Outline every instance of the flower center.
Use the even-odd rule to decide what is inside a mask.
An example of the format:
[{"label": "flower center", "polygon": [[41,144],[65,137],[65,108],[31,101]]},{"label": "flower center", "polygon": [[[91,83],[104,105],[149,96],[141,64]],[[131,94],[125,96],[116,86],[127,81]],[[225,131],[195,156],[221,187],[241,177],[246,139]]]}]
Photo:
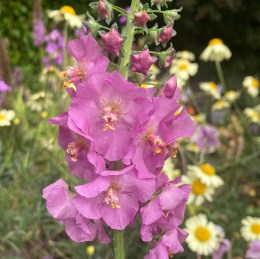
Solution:
[{"label": "flower center", "polygon": [[68,66],[66,71],[62,72],[61,71],[61,76],[66,80],[63,85],[65,87],[69,86],[71,83],[81,80],[81,82],[84,77],[84,75],[80,69],[69,66]]},{"label": "flower center", "polygon": [[203,183],[198,179],[196,180],[192,183],[192,189],[193,193],[195,193],[197,195],[203,194],[206,190],[206,185]]},{"label": "flower center", "polygon": [[256,234],[260,234],[260,224],[253,224],[251,227],[252,232]]},{"label": "flower center", "polygon": [[73,142],[68,145],[67,152],[68,153],[71,155],[71,160],[75,162],[77,161],[77,158],[80,153],[84,150],[85,146],[85,145],[84,141],[80,140]]},{"label": "flower center", "polygon": [[214,45],[219,44],[223,45],[223,41],[222,40],[218,38],[215,38],[211,40],[210,41],[208,44],[210,46]]},{"label": "flower center", "polygon": [[104,114],[103,119],[104,119],[106,123],[104,129],[103,127],[103,131],[106,131],[108,128],[112,130],[115,130],[114,123],[114,122],[118,120],[117,111],[117,109],[111,105],[112,106],[108,106],[104,107]]},{"label": "flower center", "polygon": [[177,152],[180,148],[178,139],[177,141],[176,139],[175,141],[168,145],[166,145],[166,147],[169,152],[170,154],[171,152],[172,157],[175,158],[177,154]]},{"label": "flower center", "polygon": [[253,78],[255,79],[252,79],[252,85],[256,88],[258,88],[259,87],[259,83],[257,79]]},{"label": "flower center", "polygon": [[76,15],[76,13],[74,9],[70,6],[66,6],[68,5],[64,6],[59,10],[62,11],[64,13],[68,13],[74,16]]},{"label": "flower center", "polygon": [[117,208],[121,208],[120,207],[119,203],[118,205],[119,199],[117,195],[116,189],[112,186],[108,188],[106,192],[107,194],[106,199],[105,197],[105,202],[108,204],[110,204],[111,209]]},{"label": "flower center", "polygon": [[0,115],[0,120],[3,120],[7,117],[5,115],[1,114]]},{"label": "flower center", "polygon": [[253,119],[258,120],[259,119],[259,115],[257,111],[253,111],[252,115]]},{"label": "flower center", "polygon": [[163,142],[161,138],[158,136],[151,134],[148,133],[145,137],[145,138],[148,142],[152,148],[154,152],[154,153],[158,154],[162,153],[163,149],[164,145],[165,147],[165,142]]},{"label": "flower center", "polygon": [[179,65],[179,69],[182,70],[187,70],[188,67],[187,64],[182,63],[182,64]]},{"label": "flower center", "polygon": [[217,90],[217,85],[213,82],[209,82],[210,87],[214,90]]},{"label": "flower center", "polygon": [[195,235],[197,239],[203,242],[205,242],[209,240],[211,235],[210,234],[209,230],[205,227],[198,227],[195,232]]},{"label": "flower center", "polygon": [[207,164],[204,164],[200,166],[201,170],[206,174],[211,176],[214,175],[215,175],[215,170],[211,165]]}]

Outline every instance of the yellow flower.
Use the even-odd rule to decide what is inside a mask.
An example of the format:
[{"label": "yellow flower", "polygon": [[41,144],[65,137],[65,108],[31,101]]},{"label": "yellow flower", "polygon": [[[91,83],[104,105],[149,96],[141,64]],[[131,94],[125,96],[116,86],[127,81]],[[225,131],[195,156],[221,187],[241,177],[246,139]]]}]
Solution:
[{"label": "yellow flower", "polygon": [[200,83],[200,89],[201,89],[212,96],[216,99],[220,99],[221,96],[218,90],[218,89],[217,85],[213,82],[204,82]]},{"label": "yellow flower", "polygon": [[45,111],[43,111],[42,113],[41,111],[41,116],[42,118],[46,118],[48,115],[49,114]]},{"label": "yellow flower", "polygon": [[209,61],[215,61],[220,62],[224,60],[225,59],[229,60],[232,54],[231,53],[231,52],[227,46],[225,45],[224,44],[222,40],[217,38],[213,38],[215,39],[210,40],[207,47],[204,50],[199,58],[206,62]]},{"label": "yellow flower", "polygon": [[246,76],[248,77],[245,77],[242,84],[243,84],[243,85],[247,90],[248,94],[249,94],[253,97],[254,97],[258,96],[259,92],[259,81],[255,78],[251,76]]},{"label": "yellow flower", "polygon": [[243,238],[247,241],[260,240],[260,218],[255,218],[248,216],[246,218],[242,220],[242,225],[243,225],[241,229],[241,234]]},{"label": "yellow flower", "polygon": [[0,110],[0,127],[3,126],[9,126],[11,125],[11,121],[13,120],[15,116],[15,112],[12,110],[7,110],[3,109],[5,110]]},{"label": "yellow flower", "polygon": [[20,124],[20,119],[18,118],[14,118],[13,123],[16,125]]},{"label": "yellow flower", "polygon": [[89,255],[93,255],[95,251],[95,248],[92,244],[91,246],[87,246],[86,249],[86,253]]},{"label": "yellow flower", "polygon": [[189,247],[192,251],[205,256],[212,254],[214,250],[218,249],[219,245],[218,237],[217,234],[217,230],[215,224],[211,222],[209,222],[204,214],[200,214],[195,216],[194,216],[186,220],[185,224],[186,228],[184,230],[188,232],[189,234],[188,239],[187,237],[186,241]]},{"label": "yellow flower", "polygon": [[230,104],[224,100],[220,100],[216,101],[213,105],[212,108],[213,111],[217,110],[221,110],[227,108],[231,107],[230,106]]},{"label": "yellow flower", "polygon": [[48,10],[47,13],[48,13],[48,17],[54,20],[55,23],[60,23],[58,22],[66,21],[71,28],[81,28],[82,26],[82,21],[84,20],[85,16],[86,15],[76,15],[76,13],[74,9],[70,6],[64,6],[58,10],[54,10],[52,11]]}]

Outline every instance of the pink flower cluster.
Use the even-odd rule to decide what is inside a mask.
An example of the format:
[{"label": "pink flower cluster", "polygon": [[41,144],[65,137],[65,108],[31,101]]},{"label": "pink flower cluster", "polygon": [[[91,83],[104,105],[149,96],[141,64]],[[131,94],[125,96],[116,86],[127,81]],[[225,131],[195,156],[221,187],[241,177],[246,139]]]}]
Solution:
[{"label": "pink flower cluster", "polygon": [[[59,125],[58,141],[60,145],[66,152],[66,160],[69,166],[70,172],[87,182],[83,185],[75,186],[72,192],[66,183],[61,179],[43,189],[43,196],[46,200],[49,213],[55,218],[65,222],[66,231],[70,238],[77,242],[91,241],[96,237],[103,243],[111,242],[102,224],[112,229],[121,230],[134,225],[137,214],[141,215],[141,229],[140,234],[143,241],[151,242],[155,237],[158,241],[145,258],[168,258],[168,255],[184,251],[181,244],[186,238],[188,234],[179,228],[184,216],[185,204],[191,189],[189,185],[179,185],[180,178],[170,182],[166,175],[161,173],[165,160],[176,154],[177,138],[191,136],[195,130],[195,126],[184,108],[179,114],[176,113],[181,106],[176,101],[181,97],[174,78],[169,80],[165,85],[166,89],[161,91],[160,97],[154,97],[155,88],[141,88],[125,80],[117,71],[108,74],[106,70],[109,60],[99,52],[100,47],[90,34],[68,43],[68,50],[76,59],[78,63],[78,68],[68,67],[65,75],[69,83],[73,82],[76,87],[76,92],[71,88],[67,89],[72,99],[71,105],[67,111],[47,122]],[[121,164],[120,170],[116,170],[115,164]]]}]

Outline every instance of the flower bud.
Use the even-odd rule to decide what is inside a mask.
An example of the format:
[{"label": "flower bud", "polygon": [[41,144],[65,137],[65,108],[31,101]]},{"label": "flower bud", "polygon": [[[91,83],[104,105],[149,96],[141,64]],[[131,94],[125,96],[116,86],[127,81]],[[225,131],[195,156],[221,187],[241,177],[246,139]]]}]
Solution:
[{"label": "flower bud", "polygon": [[163,86],[160,90],[158,94],[158,97],[164,97],[169,99],[173,98],[174,95],[177,88],[177,80],[175,75],[171,77]]},{"label": "flower bud", "polygon": [[159,39],[158,41],[164,44],[165,44],[171,39],[172,35],[172,31],[173,27],[171,26],[167,27],[166,27],[163,32],[159,34]]},{"label": "flower bud", "polygon": [[150,17],[148,16],[146,11],[141,11],[137,13],[134,16],[134,24],[138,26],[144,27],[144,26],[150,19]]},{"label": "flower bud", "polygon": [[106,6],[105,2],[104,2],[101,0],[99,0],[99,3],[96,8],[101,19],[102,18],[108,19],[109,17],[109,12],[107,9],[106,11],[105,4]]}]

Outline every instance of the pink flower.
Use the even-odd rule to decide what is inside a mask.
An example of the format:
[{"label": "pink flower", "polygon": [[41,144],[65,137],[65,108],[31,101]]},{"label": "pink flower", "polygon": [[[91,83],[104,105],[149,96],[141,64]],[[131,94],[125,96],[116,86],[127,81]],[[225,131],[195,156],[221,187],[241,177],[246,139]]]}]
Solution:
[{"label": "pink flower", "polygon": [[172,32],[173,26],[168,26],[170,27],[166,27],[163,32],[159,34],[159,37],[158,41],[164,44],[165,44],[170,40],[172,36]]},{"label": "pink flower", "polygon": [[146,50],[139,53],[140,54],[133,55],[132,64],[131,72],[136,72],[141,73],[145,75],[147,75],[149,68],[150,70],[151,65],[155,63],[156,61],[151,57],[149,53],[149,49]]},{"label": "pink flower", "polygon": [[[180,96],[180,91],[178,87],[177,86],[177,80],[175,75],[174,75],[166,82],[160,90],[157,96],[160,97],[164,97],[170,99],[174,96],[178,94],[179,100]],[[175,92],[179,92],[177,93],[175,95]]]},{"label": "pink flower", "polygon": [[78,128],[77,128],[72,120],[66,111],[58,116],[47,121],[50,122],[48,123],[59,125],[59,130],[58,141],[60,145],[63,149],[67,151],[66,158],[67,163],[68,161],[70,172],[75,175],[76,175],[84,180],[90,181],[96,178],[100,172],[102,172],[105,168],[105,163],[104,159],[100,155],[96,153],[93,140],[92,138],[85,134]]},{"label": "pink flower", "polygon": [[249,259],[259,259],[260,257],[260,240],[255,240],[250,242],[249,247],[246,252],[246,258]]},{"label": "pink flower", "polygon": [[105,6],[106,6],[105,2],[104,2],[101,0],[99,0],[99,3],[96,8],[97,8],[98,13],[101,19],[102,18],[108,19],[109,17],[109,12],[110,11],[106,10]]},{"label": "pink flower", "polygon": [[84,217],[92,219],[98,219],[103,218],[107,225],[114,229],[122,230],[133,220],[139,208],[139,202],[144,202],[148,200],[154,192],[155,186],[155,181],[151,179],[145,179],[141,180],[137,178],[136,172],[131,165],[120,171],[104,171],[99,178],[89,183],[80,186],[76,186],[75,189],[78,194],[73,200],[73,202],[78,210]]},{"label": "pink flower", "polygon": [[68,66],[66,71],[62,72],[62,76],[67,80],[64,82],[64,86],[67,86],[72,83],[76,86],[81,82],[85,82],[92,75],[96,73],[101,73],[106,71],[107,66],[109,62],[109,59],[99,52],[101,48],[95,40],[91,35],[87,35],[80,38],[81,39],[76,39],[72,40],[68,43],[67,48],[68,52],[77,60],[78,68],[71,67],[73,66]]},{"label": "pink flower", "polygon": [[148,16],[146,11],[145,10],[134,14],[134,24],[138,26],[144,27],[144,26],[150,19],[150,17]]},{"label": "pink flower", "polygon": [[42,198],[46,199],[47,209],[48,211],[54,218],[63,220],[66,219],[75,218],[78,213],[78,212],[73,203],[72,204],[72,199],[73,195],[69,192],[67,183],[62,179],[58,179],[55,183],[51,184],[43,189],[43,193]]},{"label": "pink flower", "polygon": [[117,56],[119,56],[119,50],[122,46],[124,40],[120,37],[118,32],[113,28],[108,32],[109,33],[103,34],[101,36],[104,48],[103,52],[108,52],[113,54]]},{"label": "pink flower", "polygon": [[[169,67],[170,66],[172,62],[175,57],[175,54],[174,54],[170,56],[166,56],[165,59],[165,67]],[[174,48],[171,48],[170,51],[174,50]]]},{"label": "pink flower", "polygon": [[155,89],[144,89],[130,83],[123,78],[119,73],[115,71],[110,74],[106,73],[92,76],[87,82],[79,85],[76,93],[77,97],[73,99],[68,112],[77,127],[94,140],[96,151],[102,155],[107,159],[111,161],[116,161],[123,158],[127,152],[132,141],[132,133],[141,121],[146,119],[152,107],[151,100]]}]

